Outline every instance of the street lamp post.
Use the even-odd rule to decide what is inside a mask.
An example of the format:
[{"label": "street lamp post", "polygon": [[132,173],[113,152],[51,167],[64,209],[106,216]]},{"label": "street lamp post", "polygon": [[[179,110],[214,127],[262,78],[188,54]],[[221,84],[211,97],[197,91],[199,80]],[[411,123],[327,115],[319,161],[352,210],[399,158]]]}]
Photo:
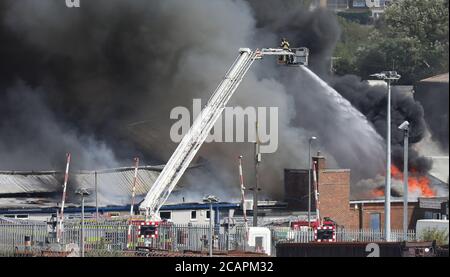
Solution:
[{"label": "street lamp post", "polygon": [[210,195],[206,197],[203,200],[204,203],[209,203],[209,209],[210,213],[209,222],[209,256],[212,257],[213,255],[213,215],[213,211],[212,207],[213,203],[217,203],[218,202],[218,198],[216,196]]},{"label": "street lamp post", "polygon": [[399,129],[403,131],[404,135],[404,166],[403,173],[404,181],[403,179],[404,184],[403,185],[403,236],[405,241],[407,241],[408,237],[407,238],[408,224],[408,157],[409,137],[410,125],[408,121],[404,121],[399,127]]},{"label": "street lamp post", "polygon": [[81,219],[81,234],[80,243],[81,253],[81,257],[84,257],[84,197],[89,195],[89,193],[86,188],[81,188],[77,190],[76,193],[77,194],[81,196],[81,214],[82,212]]},{"label": "street lamp post", "polygon": [[387,143],[386,152],[386,174],[385,197],[385,237],[386,241],[390,241],[391,225],[391,162],[391,82],[398,80],[402,77],[395,71],[383,71],[383,72],[371,75],[371,76],[376,77],[383,80],[387,82],[388,87],[387,104],[387,132],[386,139]]},{"label": "street lamp post", "polygon": [[309,138],[309,153],[308,158],[309,156],[308,171],[308,227],[312,226],[311,225],[311,171],[312,163],[311,146],[313,141],[317,139],[317,137],[313,136]]}]

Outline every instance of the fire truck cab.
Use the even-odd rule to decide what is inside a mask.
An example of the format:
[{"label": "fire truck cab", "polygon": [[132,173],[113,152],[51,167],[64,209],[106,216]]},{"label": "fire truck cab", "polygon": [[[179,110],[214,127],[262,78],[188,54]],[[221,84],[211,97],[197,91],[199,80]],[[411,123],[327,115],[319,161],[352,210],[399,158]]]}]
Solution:
[{"label": "fire truck cab", "polygon": [[322,223],[318,220],[308,223],[308,221],[291,221],[290,224],[291,229],[296,230],[305,230],[312,229],[314,232],[314,240],[317,242],[332,242],[336,241],[336,223],[332,219],[325,217]]},{"label": "fire truck cab", "polygon": [[157,238],[158,236],[158,231],[160,223],[159,221],[154,221],[136,220],[132,220],[130,225],[136,226],[137,230],[136,234],[138,238]]}]

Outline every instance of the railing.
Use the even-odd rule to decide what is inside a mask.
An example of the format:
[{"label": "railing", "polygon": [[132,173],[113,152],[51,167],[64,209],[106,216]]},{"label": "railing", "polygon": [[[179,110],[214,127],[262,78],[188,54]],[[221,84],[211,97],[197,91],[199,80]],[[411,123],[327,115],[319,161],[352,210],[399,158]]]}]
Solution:
[{"label": "railing", "polygon": [[[369,242],[384,241],[385,239],[384,232],[375,230],[367,229],[354,230],[344,229],[336,229],[336,242]],[[271,228],[272,233],[272,238],[274,242],[282,242],[305,243],[314,241],[314,232],[311,230],[293,230],[288,227],[275,227]],[[390,241],[395,242],[400,242],[404,240],[403,230],[391,230],[391,237]],[[407,233],[407,241],[415,241],[416,238],[414,230],[409,230]]]},{"label": "railing", "polygon": [[[173,252],[207,252],[209,247],[209,225],[183,225],[163,224],[158,227],[158,237],[154,239],[146,239],[138,237],[138,226],[132,226],[130,236],[128,232],[129,225],[124,221],[89,221],[85,223],[84,234],[86,256],[94,256],[99,255],[112,256],[127,250],[134,250],[144,247]],[[0,222],[0,256],[8,256],[15,255],[25,249],[36,252],[43,251],[56,242],[55,233],[46,223],[25,221],[15,222]],[[246,251],[250,250],[246,243],[246,231],[244,226],[238,225],[227,231],[223,228],[214,229],[213,248],[215,252],[240,251]],[[310,230],[293,230],[288,227],[270,227],[272,236],[272,247],[281,242],[288,243],[305,243],[314,241],[314,233]],[[363,242],[384,241],[384,235],[382,231],[366,230],[357,230],[337,229],[335,239],[339,242],[354,242],[359,241]],[[61,242],[66,245],[71,244],[80,245],[81,233],[81,226],[79,222],[65,222]],[[403,241],[403,232],[399,230],[391,230],[391,241]],[[408,231],[407,237],[409,242],[416,240],[414,231]],[[29,237],[31,244],[27,249],[25,246],[25,237]]]},{"label": "railing", "polygon": [[[178,252],[189,251],[203,252],[209,250],[209,225],[183,225],[163,224],[158,227],[158,234],[157,238],[151,239],[146,239],[138,237],[138,227],[133,225],[130,234],[128,234],[129,225],[125,222],[121,221],[94,222],[85,222],[84,231],[84,241],[86,256],[89,252],[108,253],[126,250],[134,250],[140,247],[146,247],[166,251],[174,251]],[[30,248],[39,251],[56,242],[55,234],[47,224],[43,223],[31,223],[24,221],[22,223],[0,222],[0,256],[13,255],[19,250],[25,249],[25,237],[29,237],[32,244]],[[237,226],[226,232],[221,228],[223,230],[215,230],[213,238],[213,247],[215,252],[219,251],[246,250],[245,237],[245,226]],[[66,222],[62,233],[61,244],[64,245],[73,243],[79,245],[82,236],[81,229],[81,224],[78,222]]]}]

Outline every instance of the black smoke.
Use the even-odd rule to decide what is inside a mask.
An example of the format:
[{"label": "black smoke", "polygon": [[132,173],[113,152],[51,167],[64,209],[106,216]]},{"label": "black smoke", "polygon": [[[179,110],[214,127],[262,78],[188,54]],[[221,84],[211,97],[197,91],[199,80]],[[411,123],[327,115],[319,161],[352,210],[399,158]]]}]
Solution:
[{"label": "black smoke", "polygon": [[309,1],[286,0],[284,1],[259,0],[247,0],[252,7],[257,21],[256,27],[262,32],[261,39],[262,41],[268,32],[278,35],[277,40],[271,43],[279,43],[279,39],[283,37],[288,38],[292,47],[306,47],[310,49],[310,67],[315,73],[325,77],[330,65],[330,59],[333,53],[335,45],[339,39],[341,32],[336,17],[331,11],[324,9],[313,9],[308,3]]},{"label": "black smoke", "polygon": [[[310,10],[308,6],[299,4],[299,1],[289,1],[249,0],[254,10],[258,28],[276,33],[281,36],[289,38],[293,46],[307,46],[311,51],[311,68],[324,79],[328,81],[340,94],[352,103],[370,121],[381,136],[386,139],[386,127],[387,93],[386,87],[380,86],[371,86],[359,77],[353,75],[341,76],[331,76],[330,71],[330,62],[336,44],[340,36],[340,29],[335,16],[325,9],[316,9]],[[403,168],[403,132],[396,128],[407,119],[411,125],[409,156],[409,166],[423,174],[427,173],[431,169],[432,161],[422,156],[414,149],[414,145],[424,138],[426,131],[423,108],[419,102],[415,101],[411,94],[403,93],[394,87],[392,95],[392,161],[399,168]],[[302,122],[302,127],[308,123]],[[305,101],[304,97],[298,101]],[[297,118],[299,122],[303,118]]]},{"label": "black smoke", "polygon": [[[407,92],[393,86],[391,96],[391,122],[392,162],[399,168],[403,168],[403,151],[404,135],[403,131],[397,128],[406,120],[410,123],[409,144],[409,168],[413,168],[422,174],[426,174],[431,168],[432,164],[431,160],[420,155],[413,147],[424,138],[427,130],[424,118],[424,110],[420,103],[413,99],[412,91]],[[366,116],[369,121],[373,124],[379,134],[386,138],[387,106],[387,87],[381,85],[371,86],[366,82],[361,81],[359,77],[351,75],[340,77],[335,77],[332,82],[333,87],[338,91]]]},{"label": "black smoke", "polygon": [[[330,80],[328,73],[329,61],[340,33],[336,18],[328,11],[310,8],[298,1],[212,1],[97,0],[83,1],[80,8],[68,9],[63,1],[8,0],[0,2],[0,153],[0,168],[7,170],[27,169],[32,170],[64,167],[65,152],[72,152],[75,167],[87,169],[132,164],[131,157],[138,154],[147,163],[164,163],[175,148],[168,135],[172,122],[168,115],[174,106],[191,107],[193,98],[202,98],[204,104],[241,47],[277,47],[280,37],[287,36],[293,46],[305,46],[311,49],[311,68],[324,79]],[[267,67],[249,72],[233,104],[264,106],[277,105],[280,109],[280,147],[276,154],[265,156],[263,186],[267,193],[281,193],[283,167],[307,167],[307,140],[310,135],[320,132],[323,142],[322,149],[337,166],[350,168],[357,174],[365,168],[372,167],[360,177],[368,177],[378,166],[361,163],[368,154],[350,153],[351,145],[364,144],[333,121],[336,105],[329,99],[318,98],[321,102],[307,102],[315,87],[294,79],[293,73],[278,69],[274,63],[266,62]],[[251,172],[253,148],[250,144],[236,146],[213,144],[202,147],[202,153],[210,162],[214,177],[200,181],[202,188],[214,185],[218,188],[229,186],[237,189],[236,157],[244,153],[248,184],[252,184]],[[339,91],[367,116],[378,130],[375,119],[369,116],[383,105],[364,107],[346,86]],[[360,84],[355,79],[351,84]],[[410,110],[400,113],[408,115]],[[315,118],[325,119],[319,122]]]}]

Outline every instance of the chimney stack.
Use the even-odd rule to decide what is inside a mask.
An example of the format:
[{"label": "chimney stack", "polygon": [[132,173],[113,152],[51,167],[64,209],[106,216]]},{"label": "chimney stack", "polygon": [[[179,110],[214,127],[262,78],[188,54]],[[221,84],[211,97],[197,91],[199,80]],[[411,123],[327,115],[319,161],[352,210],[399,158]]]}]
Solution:
[{"label": "chimney stack", "polygon": [[318,171],[320,171],[326,169],[326,161],[325,157],[321,155],[320,151],[318,151],[316,156],[313,156],[312,159],[313,165],[315,161],[316,162],[317,162]]}]

